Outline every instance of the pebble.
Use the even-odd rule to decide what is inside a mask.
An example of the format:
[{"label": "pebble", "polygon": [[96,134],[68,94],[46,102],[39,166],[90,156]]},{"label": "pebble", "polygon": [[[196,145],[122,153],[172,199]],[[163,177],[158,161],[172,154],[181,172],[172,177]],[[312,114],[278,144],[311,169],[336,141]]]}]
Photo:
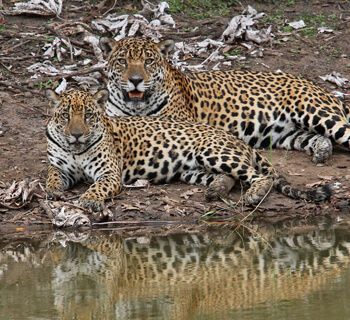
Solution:
[{"label": "pebble", "polygon": [[27,91],[26,92],[25,91],[23,95],[25,96],[23,97],[30,98],[34,95],[31,93],[32,92]]}]

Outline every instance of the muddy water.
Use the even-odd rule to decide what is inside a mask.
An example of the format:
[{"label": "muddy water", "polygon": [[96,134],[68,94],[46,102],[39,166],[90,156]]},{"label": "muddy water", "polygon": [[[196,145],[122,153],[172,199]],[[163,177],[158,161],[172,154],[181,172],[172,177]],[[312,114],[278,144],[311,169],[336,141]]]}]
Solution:
[{"label": "muddy water", "polygon": [[0,239],[0,319],[299,319],[350,319],[350,231],[331,228],[286,236],[263,234],[259,237],[244,235],[227,231],[216,234],[192,235],[186,234],[152,237],[122,238],[114,233],[70,234],[58,233],[37,237],[12,240]]}]

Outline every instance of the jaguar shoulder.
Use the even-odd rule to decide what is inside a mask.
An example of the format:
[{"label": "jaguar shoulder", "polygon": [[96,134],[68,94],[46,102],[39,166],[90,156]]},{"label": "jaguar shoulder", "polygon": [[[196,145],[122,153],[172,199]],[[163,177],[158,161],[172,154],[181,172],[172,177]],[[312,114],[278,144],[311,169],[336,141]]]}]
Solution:
[{"label": "jaguar shoulder", "polygon": [[168,46],[170,41],[157,44],[149,39],[134,37],[117,41],[104,39],[103,46],[108,54],[108,84],[109,98],[106,104],[108,116],[128,116],[132,115],[149,116],[165,115],[207,124],[225,129],[255,148],[264,148],[268,147],[301,150],[306,151],[315,163],[325,162],[332,155],[332,142],[350,150],[350,109],[341,101],[321,88],[304,79],[283,73],[236,71],[208,71],[196,73],[184,73],[172,66],[162,54]]}]

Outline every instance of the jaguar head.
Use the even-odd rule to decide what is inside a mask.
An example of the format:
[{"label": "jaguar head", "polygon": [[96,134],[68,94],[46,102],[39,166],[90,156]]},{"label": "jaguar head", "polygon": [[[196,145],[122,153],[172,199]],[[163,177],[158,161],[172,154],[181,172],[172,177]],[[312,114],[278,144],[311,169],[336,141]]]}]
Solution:
[{"label": "jaguar head", "polygon": [[108,93],[106,90],[102,90],[93,95],[85,91],[71,90],[58,96],[53,90],[47,90],[47,96],[53,103],[55,107],[54,113],[48,124],[47,129],[48,139],[52,138],[58,144],[74,153],[82,152],[98,140],[102,135],[105,130],[101,119],[103,114],[101,103],[107,99]]},{"label": "jaguar head", "polygon": [[109,83],[120,90],[123,98],[125,102],[141,102],[145,101],[156,87],[163,82],[164,76],[165,55],[173,48],[174,44],[173,40],[167,40],[157,43],[147,38],[132,37],[116,41],[112,39],[102,38],[100,42],[101,46],[108,57],[108,73]]}]

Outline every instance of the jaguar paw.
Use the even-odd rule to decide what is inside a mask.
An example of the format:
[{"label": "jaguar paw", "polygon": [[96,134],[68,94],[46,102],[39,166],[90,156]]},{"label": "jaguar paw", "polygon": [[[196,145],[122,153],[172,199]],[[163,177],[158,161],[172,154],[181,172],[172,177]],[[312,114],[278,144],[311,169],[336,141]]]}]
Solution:
[{"label": "jaguar paw", "polygon": [[89,199],[82,196],[79,200],[78,202],[79,206],[80,206],[90,211],[95,212],[99,212],[103,210],[105,208],[104,201],[97,200],[93,199]]},{"label": "jaguar paw", "polygon": [[50,200],[58,200],[63,198],[63,191],[59,189],[56,189],[47,187],[46,189],[47,197]]}]

